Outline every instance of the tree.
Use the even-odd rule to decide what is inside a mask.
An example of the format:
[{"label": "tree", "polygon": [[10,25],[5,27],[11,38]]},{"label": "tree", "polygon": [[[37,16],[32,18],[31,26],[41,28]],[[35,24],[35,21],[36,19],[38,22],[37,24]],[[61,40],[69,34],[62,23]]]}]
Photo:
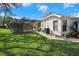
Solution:
[{"label": "tree", "polygon": [[38,27],[41,27],[41,21],[38,21]]},{"label": "tree", "polygon": [[1,11],[5,12],[4,13],[4,17],[3,24],[4,27],[6,15],[12,11],[10,10],[14,7],[16,7],[20,5],[21,4],[13,3],[0,3]]},{"label": "tree", "polygon": [[[0,3],[0,12],[1,10],[4,14],[4,15],[3,19],[4,17],[3,22],[3,27],[5,24],[5,20],[8,13],[10,13],[12,8],[15,7],[19,6],[21,4],[13,3]],[[6,46],[8,39],[8,37],[4,38],[4,47],[3,45],[4,48],[3,50],[5,54],[6,50]],[[9,22],[8,20],[7,22]],[[9,17],[9,19],[10,19],[10,18]]]},{"label": "tree", "polygon": [[12,17],[8,16],[6,17],[5,18],[5,24],[7,24],[8,29],[9,27],[9,23],[14,20]]},{"label": "tree", "polygon": [[9,16],[8,16],[6,17],[5,18],[5,22],[6,24],[13,20],[13,18]]},{"label": "tree", "polygon": [[0,17],[0,26],[1,26],[3,21],[3,17],[1,15]]},{"label": "tree", "polygon": [[25,16],[24,18],[23,16],[20,20],[20,21],[25,22],[26,20]]}]

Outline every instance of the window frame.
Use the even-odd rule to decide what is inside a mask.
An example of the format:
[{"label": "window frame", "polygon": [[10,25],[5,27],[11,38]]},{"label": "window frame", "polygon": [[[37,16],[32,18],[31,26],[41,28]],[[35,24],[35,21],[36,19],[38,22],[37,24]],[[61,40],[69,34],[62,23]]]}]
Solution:
[{"label": "window frame", "polygon": [[63,20],[62,29],[62,31],[65,31],[66,33],[67,29],[67,20]]},{"label": "window frame", "polygon": [[53,29],[54,31],[58,31],[58,20],[54,20],[53,23]]}]

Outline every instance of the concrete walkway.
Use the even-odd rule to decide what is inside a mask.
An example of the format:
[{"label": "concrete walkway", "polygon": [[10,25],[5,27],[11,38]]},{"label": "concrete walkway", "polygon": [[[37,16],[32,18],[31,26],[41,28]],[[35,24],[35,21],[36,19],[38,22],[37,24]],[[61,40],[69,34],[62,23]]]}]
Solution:
[{"label": "concrete walkway", "polygon": [[35,31],[38,33],[41,35],[42,35],[50,39],[61,40],[74,42],[79,42],[79,39],[71,38],[62,38],[54,36],[55,35],[45,34],[46,33]]}]

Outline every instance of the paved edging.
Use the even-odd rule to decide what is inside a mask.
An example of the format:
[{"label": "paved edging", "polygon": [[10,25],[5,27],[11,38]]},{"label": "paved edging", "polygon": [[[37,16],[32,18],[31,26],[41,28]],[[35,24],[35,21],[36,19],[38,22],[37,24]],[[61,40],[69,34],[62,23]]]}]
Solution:
[{"label": "paved edging", "polygon": [[59,40],[68,41],[75,42],[79,42],[79,39],[69,38],[62,38],[51,35],[45,34],[46,33],[36,31],[37,33],[46,37],[50,39]]}]

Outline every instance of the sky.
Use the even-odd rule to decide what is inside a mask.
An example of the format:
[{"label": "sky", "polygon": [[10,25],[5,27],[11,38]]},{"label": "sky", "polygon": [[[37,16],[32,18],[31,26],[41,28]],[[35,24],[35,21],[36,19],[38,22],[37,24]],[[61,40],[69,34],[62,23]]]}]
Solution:
[{"label": "sky", "polygon": [[[53,13],[62,15],[67,16],[74,16],[78,17],[79,15],[79,4],[77,3],[23,3],[21,7],[16,8],[12,8],[13,15],[14,14],[16,15],[11,17],[20,18],[24,17],[29,18],[35,20],[39,20],[46,14],[50,12]],[[3,13],[0,13],[0,15],[3,15]]]}]

